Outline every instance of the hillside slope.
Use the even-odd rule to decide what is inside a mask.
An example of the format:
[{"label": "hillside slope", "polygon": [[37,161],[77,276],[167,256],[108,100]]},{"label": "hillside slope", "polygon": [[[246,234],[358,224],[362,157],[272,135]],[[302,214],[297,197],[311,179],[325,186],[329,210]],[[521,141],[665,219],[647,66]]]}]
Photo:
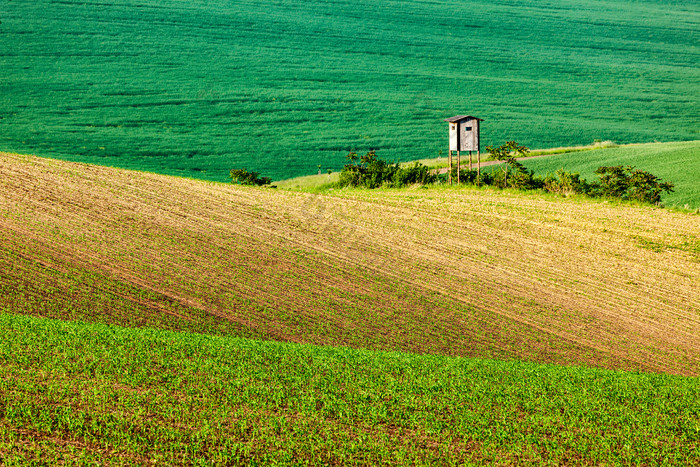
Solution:
[{"label": "hillside slope", "polygon": [[145,325],[309,343],[466,356],[496,357],[697,375],[700,367],[700,304],[699,217],[649,207],[619,206],[468,189],[427,189],[380,191],[340,191],[324,195],[246,188],[2,153],[0,157],[0,242],[3,262],[0,307],[8,312],[132,325]]}]

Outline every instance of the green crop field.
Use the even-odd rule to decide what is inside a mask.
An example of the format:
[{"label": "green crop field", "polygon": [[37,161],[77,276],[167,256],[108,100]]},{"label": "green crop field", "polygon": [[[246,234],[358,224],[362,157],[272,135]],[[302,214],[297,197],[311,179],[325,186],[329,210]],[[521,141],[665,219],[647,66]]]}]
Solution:
[{"label": "green crop field", "polygon": [[127,465],[161,464],[170,465],[481,465],[485,464],[688,465],[700,463],[700,382],[699,378],[504,361],[369,351],[197,335],[150,329],[128,329],[100,324],[80,324],[0,313],[0,462],[4,465],[55,465],[61,463]]},{"label": "green crop field", "polygon": [[0,11],[0,150],[19,152],[222,181],[233,166],[254,169],[278,179],[314,173],[318,164],[338,170],[348,150],[378,149],[383,158],[407,160],[436,157],[448,138],[443,118],[465,111],[484,118],[483,137],[485,145],[512,139],[533,147],[587,144],[598,138],[623,143],[698,139],[700,99],[699,45],[700,9],[697,2],[649,0],[469,1],[320,0],[315,2],[192,0],[40,0],[1,2]]}]

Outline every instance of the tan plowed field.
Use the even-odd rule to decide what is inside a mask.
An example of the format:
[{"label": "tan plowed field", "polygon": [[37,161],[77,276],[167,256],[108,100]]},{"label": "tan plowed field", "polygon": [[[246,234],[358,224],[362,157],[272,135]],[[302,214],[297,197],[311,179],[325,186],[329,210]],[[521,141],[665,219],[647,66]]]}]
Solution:
[{"label": "tan plowed field", "polygon": [[625,206],[483,190],[434,188],[381,191],[339,191],[326,195],[240,187],[0,153],[0,308],[17,313],[228,334],[310,343],[469,356],[480,356],[668,372],[689,375],[700,375],[700,216],[649,207]]}]

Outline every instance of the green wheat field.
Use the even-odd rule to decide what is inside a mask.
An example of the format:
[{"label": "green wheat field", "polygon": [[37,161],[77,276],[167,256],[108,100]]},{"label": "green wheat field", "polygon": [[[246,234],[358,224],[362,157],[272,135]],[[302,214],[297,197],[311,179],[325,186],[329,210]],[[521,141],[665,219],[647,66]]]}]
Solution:
[{"label": "green wheat field", "polygon": [[229,169],[243,167],[280,179],[315,173],[318,165],[338,171],[349,150],[377,149],[382,158],[406,160],[437,157],[448,141],[443,118],[465,112],[484,118],[482,146],[511,139],[536,148],[590,143],[597,139],[626,143],[700,139],[700,42],[700,6],[694,1],[545,1],[439,1],[319,0],[315,1],[187,0],[39,0],[1,2],[0,13],[0,144],[2,150],[225,182]]}]

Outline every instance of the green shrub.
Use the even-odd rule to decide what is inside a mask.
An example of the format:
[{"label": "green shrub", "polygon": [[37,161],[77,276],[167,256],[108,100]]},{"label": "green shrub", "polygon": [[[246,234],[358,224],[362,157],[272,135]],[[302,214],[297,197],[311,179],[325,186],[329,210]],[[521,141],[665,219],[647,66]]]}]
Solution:
[{"label": "green shrub", "polygon": [[[483,172],[479,180],[478,171],[465,169],[459,171],[460,183],[487,185],[503,188],[512,188],[526,190],[540,189],[566,196],[573,194],[583,194],[594,197],[610,197],[649,203],[659,203],[662,192],[672,192],[674,184],[661,182],[659,178],[649,173],[630,166],[599,167],[595,173],[600,176],[600,183],[589,183],[577,173],[568,172],[561,168],[554,174],[549,174],[543,178],[537,176],[516,159],[530,152],[528,148],[511,141],[497,147],[490,146],[486,148],[494,159],[506,162],[502,167],[491,172]],[[346,157],[349,162],[340,173],[338,186],[376,188],[381,186],[400,187],[415,184],[443,183],[449,178],[447,174],[435,174],[433,170],[417,161],[411,166],[401,168],[398,163],[385,161],[378,158],[375,151],[370,151],[361,157],[352,151]],[[242,171],[231,171],[233,178],[235,173],[241,172],[242,184],[261,184],[256,181],[250,182],[249,178],[258,174]],[[457,180],[457,167],[452,167],[451,176],[452,180]]]},{"label": "green shrub", "polygon": [[242,185],[247,185],[258,186],[269,185],[273,180],[269,177],[260,177],[259,173],[254,171],[249,173],[246,169],[232,169],[230,172],[230,178],[232,179],[232,183],[238,183]]},{"label": "green shrub", "polygon": [[478,184],[483,185],[494,185],[494,178],[492,174],[488,172],[482,172],[478,181]]},{"label": "green shrub", "polygon": [[353,152],[349,153],[346,157],[349,163],[344,166],[339,176],[338,186],[343,187],[349,186],[354,187],[376,188],[381,186],[400,187],[416,184],[427,184],[439,182],[438,174],[433,173],[432,169],[418,162],[406,167],[400,167],[398,163],[386,161],[378,158],[375,151],[369,151],[362,157]]},{"label": "green shrub", "polygon": [[556,174],[548,174],[542,181],[542,188],[546,191],[566,196],[574,194],[586,194],[590,192],[591,186],[586,180],[581,178],[579,173],[566,172],[562,167],[556,171]]},{"label": "green shrub", "polygon": [[[476,170],[462,169],[459,172],[460,176],[459,179],[460,183],[473,184],[477,184],[477,179],[478,173]],[[457,180],[457,168],[453,166],[452,171],[452,180],[455,181]]]},{"label": "green shrub", "polygon": [[386,161],[378,158],[375,151],[370,151],[362,156],[358,156],[355,152],[350,152],[345,158],[350,162],[344,166],[340,174],[338,184],[341,186],[376,188],[385,185],[392,185],[395,174],[399,171],[399,164]]},{"label": "green shrub", "polygon": [[599,183],[593,184],[593,192],[596,196],[619,198],[625,200],[632,200],[654,204],[660,203],[661,197],[661,193],[665,192],[669,193],[673,191],[674,185],[668,182],[662,182],[659,178],[652,174],[642,170],[636,169],[632,166],[601,166],[595,172],[600,178]]},{"label": "green shrub", "polygon": [[395,173],[393,181],[393,186],[399,187],[417,184],[426,184],[435,183],[438,181],[438,177],[433,170],[419,162],[415,162],[414,165],[401,168]]}]

